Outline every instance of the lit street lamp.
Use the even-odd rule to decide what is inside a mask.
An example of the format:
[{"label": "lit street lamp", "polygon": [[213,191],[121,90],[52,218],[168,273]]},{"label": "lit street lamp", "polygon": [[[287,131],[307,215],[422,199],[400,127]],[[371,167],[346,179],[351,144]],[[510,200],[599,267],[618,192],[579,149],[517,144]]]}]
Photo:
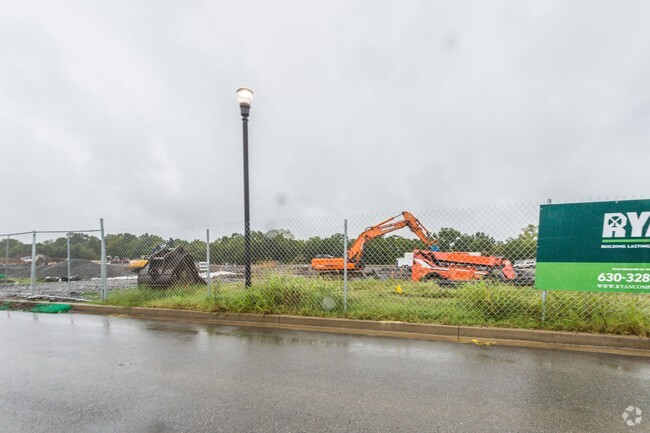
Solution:
[{"label": "lit street lamp", "polygon": [[245,88],[239,88],[237,91],[237,98],[240,106],[243,128],[243,148],[244,170],[244,196],[245,218],[245,230],[244,234],[245,246],[245,287],[248,288],[251,286],[251,257],[250,234],[250,220],[249,197],[248,151],[248,119],[253,96],[252,90]]}]

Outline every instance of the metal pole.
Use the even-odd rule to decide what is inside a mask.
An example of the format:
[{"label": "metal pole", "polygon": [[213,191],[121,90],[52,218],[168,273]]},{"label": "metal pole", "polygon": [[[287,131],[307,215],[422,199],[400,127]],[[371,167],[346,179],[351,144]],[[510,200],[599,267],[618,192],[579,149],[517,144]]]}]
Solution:
[{"label": "metal pole", "polygon": [[71,274],[71,266],[70,261],[71,257],[70,250],[70,234],[69,231],[66,235],[67,239],[67,280],[68,294],[70,297],[71,293],[71,284],[70,280]]},{"label": "metal pole", "polygon": [[348,282],[347,278],[348,274],[348,263],[347,230],[347,219],[344,219],[344,245],[343,249],[344,267],[344,312],[347,312],[347,298]]},{"label": "metal pole", "polygon": [[251,286],[251,256],[250,233],[250,218],[249,195],[249,179],[248,156],[248,121],[250,106],[243,104],[240,105],[241,110],[243,129],[243,140],[244,186],[245,225],[244,239],[245,243],[245,287],[248,288]]},{"label": "metal pole", "polygon": [[101,282],[100,297],[102,301],[106,300],[107,296],[106,279],[106,259],[105,238],[104,223],[103,218],[100,219],[101,247],[101,269],[100,278]]},{"label": "metal pole", "polygon": [[[543,290],[542,295],[542,317],[541,315],[542,324],[545,320],[545,314],[546,300],[547,294],[546,290]],[[547,199],[547,204],[552,204],[552,199],[548,198],[550,199]]]},{"label": "metal pole", "polygon": [[36,269],[36,231],[33,231],[32,251],[31,258],[32,259],[31,264],[31,273],[30,288],[31,296],[35,296],[35,291]]},{"label": "metal pole", "polygon": [[210,236],[209,229],[210,228],[206,229],[206,249],[207,271],[207,296],[210,297],[211,295],[211,279],[210,250]]},{"label": "metal pole", "polygon": [[8,285],[8,278],[9,258],[9,235],[7,235],[6,238],[6,253],[5,272],[5,286]]}]

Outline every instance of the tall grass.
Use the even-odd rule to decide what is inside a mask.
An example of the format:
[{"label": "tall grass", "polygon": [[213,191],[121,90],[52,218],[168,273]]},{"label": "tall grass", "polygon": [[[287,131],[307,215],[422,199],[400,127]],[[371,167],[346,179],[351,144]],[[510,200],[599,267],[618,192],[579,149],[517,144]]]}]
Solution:
[{"label": "tall grass", "polygon": [[283,314],[377,320],[480,326],[491,326],[623,334],[646,336],[650,335],[650,295],[608,294],[576,292],[549,292],[542,322],[542,309],[541,292],[533,289],[481,282],[453,287],[441,287],[432,282],[418,283],[402,280],[350,280],[347,296],[347,309],[344,308],[344,298],[341,281],[309,278],[279,273],[269,273],[263,278],[256,280],[251,288],[245,289],[242,282],[217,282],[211,289],[211,295],[207,297],[206,286],[177,287],[166,289],[136,288],[111,293],[104,303],[112,305],[184,309],[217,312],[234,312],[260,314]]}]

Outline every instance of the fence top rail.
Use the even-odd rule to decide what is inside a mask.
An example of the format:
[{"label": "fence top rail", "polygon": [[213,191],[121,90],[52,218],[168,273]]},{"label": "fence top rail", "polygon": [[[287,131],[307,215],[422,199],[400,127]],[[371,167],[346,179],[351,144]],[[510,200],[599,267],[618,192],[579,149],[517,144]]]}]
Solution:
[{"label": "fence top rail", "polygon": [[20,235],[31,234],[34,232],[32,231],[28,231],[30,232],[26,232],[12,233],[0,234],[1,237],[7,237]]},{"label": "fence top rail", "polygon": [[39,230],[24,232],[10,233],[0,234],[0,237],[5,237],[21,235],[32,234],[42,234],[73,233],[90,233],[97,232],[95,233],[101,232],[101,229],[88,229],[86,230],[69,230],[47,231],[37,231]]}]

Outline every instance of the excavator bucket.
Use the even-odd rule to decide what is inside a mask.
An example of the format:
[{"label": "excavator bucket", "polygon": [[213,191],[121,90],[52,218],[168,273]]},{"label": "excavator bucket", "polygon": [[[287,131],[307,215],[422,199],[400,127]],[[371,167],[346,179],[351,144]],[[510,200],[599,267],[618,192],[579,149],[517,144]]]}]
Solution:
[{"label": "excavator bucket", "polygon": [[165,288],[177,285],[207,284],[199,275],[192,256],[181,247],[173,247],[168,244],[162,246],[149,257],[146,264],[138,273],[138,286],[147,286],[157,288]]}]

